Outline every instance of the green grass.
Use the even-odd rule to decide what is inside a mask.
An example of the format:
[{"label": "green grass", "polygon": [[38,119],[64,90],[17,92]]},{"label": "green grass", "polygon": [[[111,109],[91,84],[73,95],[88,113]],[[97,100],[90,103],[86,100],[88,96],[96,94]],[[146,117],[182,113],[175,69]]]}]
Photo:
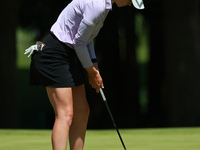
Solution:
[{"label": "green grass", "polygon": [[[199,143],[200,135],[200,128],[165,128],[163,129],[136,129],[120,130],[123,139],[128,150],[199,150],[200,146],[200,141]],[[0,150],[51,150],[51,130],[0,130]],[[115,130],[88,130],[87,133],[85,145],[85,150],[124,150],[121,144],[117,134]]]}]

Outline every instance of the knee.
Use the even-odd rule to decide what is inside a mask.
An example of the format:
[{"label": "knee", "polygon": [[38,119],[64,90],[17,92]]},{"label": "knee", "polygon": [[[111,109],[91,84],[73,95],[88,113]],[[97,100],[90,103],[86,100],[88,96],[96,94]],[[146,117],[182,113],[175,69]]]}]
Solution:
[{"label": "knee", "polygon": [[84,110],[84,114],[88,117],[90,113],[90,109],[89,105],[87,105]]},{"label": "knee", "polygon": [[83,117],[88,118],[90,113],[90,109],[89,105],[84,106],[82,109],[82,113],[81,111],[82,116],[85,116]]},{"label": "knee", "polygon": [[61,124],[66,124],[67,126],[71,126],[71,125],[73,118],[73,111],[63,111],[63,113],[58,115],[56,115],[56,119],[60,121],[61,122],[63,123]]},{"label": "knee", "polygon": [[68,113],[70,114],[65,115],[65,121],[69,127],[70,126],[71,126],[73,118],[73,113]]}]

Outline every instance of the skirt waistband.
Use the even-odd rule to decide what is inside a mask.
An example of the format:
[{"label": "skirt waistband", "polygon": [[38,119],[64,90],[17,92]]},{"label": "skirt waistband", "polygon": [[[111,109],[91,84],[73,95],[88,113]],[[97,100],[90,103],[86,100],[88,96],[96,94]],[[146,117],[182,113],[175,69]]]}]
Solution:
[{"label": "skirt waistband", "polygon": [[67,46],[71,48],[72,50],[73,48],[74,47],[70,44],[64,43],[59,40],[51,31],[50,34],[53,38],[57,40],[62,44],[65,46]]}]

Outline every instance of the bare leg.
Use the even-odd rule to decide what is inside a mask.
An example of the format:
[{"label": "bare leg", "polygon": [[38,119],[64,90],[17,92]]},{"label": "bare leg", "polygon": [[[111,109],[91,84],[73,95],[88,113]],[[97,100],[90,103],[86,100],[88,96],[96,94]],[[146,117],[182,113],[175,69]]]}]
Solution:
[{"label": "bare leg", "polygon": [[89,113],[89,107],[86,98],[84,85],[80,85],[82,86],[79,86],[72,88],[74,109],[74,115],[71,127],[70,128],[69,140],[70,144],[70,150],[83,150],[84,143],[86,130],[87,126],[88,119]]},{"label": "bare leg", "polygon": [[58,88],[46,87],[48,96],[53,107],[55,112],[55,121],[52,133],[52,142],[53,150],[66,150],[68,137],[69,131],[70,126],[72,121],[73,115],[73,105],[72,88]]}]

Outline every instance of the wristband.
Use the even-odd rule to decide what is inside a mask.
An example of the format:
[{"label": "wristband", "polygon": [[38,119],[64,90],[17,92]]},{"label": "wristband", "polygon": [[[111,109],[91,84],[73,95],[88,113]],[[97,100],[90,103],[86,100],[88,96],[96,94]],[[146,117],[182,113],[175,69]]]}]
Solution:
[{"label": "wristband", "polygon": [[92,63],[98,62],[97,61],[97,59],[91,59]]}]

